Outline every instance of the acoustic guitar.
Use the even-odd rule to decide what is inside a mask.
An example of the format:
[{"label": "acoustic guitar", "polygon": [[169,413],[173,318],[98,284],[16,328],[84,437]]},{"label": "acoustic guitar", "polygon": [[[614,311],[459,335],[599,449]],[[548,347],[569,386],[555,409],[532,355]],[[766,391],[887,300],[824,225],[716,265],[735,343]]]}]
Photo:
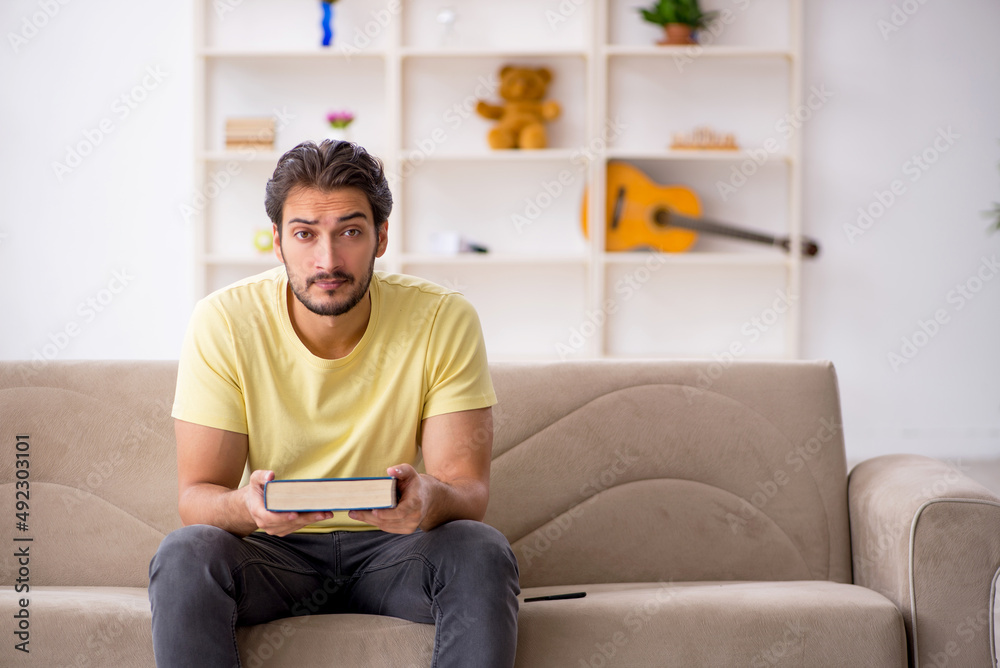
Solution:
[{"label": "acoustic guitar", "polygon": [[[607,218],[606,249],[611,252],[649,248],[665,252],[685,252],[694,244],[700,232],[715,234],[766,244],[790,251],[791,241],[789,237],[777,237],[766,233],[701,219],[701,205],[696,194],[688,188],[681,186],[662,186],[653,182],[640,170],[624,162],[609,162],[607,173]],[[816,256],[819,252],[818,242],[802,238],[801,249],[804,256]],[[585,191],[583,210],[583,233],[588,236],[587,209],[587,195]]]}]

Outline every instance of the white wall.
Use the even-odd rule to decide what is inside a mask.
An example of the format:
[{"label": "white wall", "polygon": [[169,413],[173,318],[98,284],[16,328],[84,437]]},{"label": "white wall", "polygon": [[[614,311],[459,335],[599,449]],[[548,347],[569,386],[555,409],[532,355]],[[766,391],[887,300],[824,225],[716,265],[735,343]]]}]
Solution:
[{"label": "white wall", "polygon": [[[177,205],[191,199],[191,11],[189,2],[19,0],[0,4],[0,82],[4,102],[0,106],[0,180],[3,204],[0,216],[0,275],[3,323],[0,327],[0,356],[9,359],[56,358],[176,358],[191,304],[190,236]],[[85,155],[67,157],[71,150]]]},{"label": "white wall", "polygon": [[[942,456],[1000,456],[1000,266],[1000,233],[988,234],[989,220],[981,214],[1000,199],[1000,42],[1000,3],[987,0],[896,2],[915,13],[893,12],[893,3],[809,1],[805,33],[805,87],[824,87],[833,95],[804,128],[804,224],[807,232],[823,239],[823,255],[804,270],[803,356],[829,358],[838,366],[849,456],[906,451]],[[866,230],[858,227],[859,207],[879,213],[879,192],[884,201],[896,198]],[[981,290],[969,301],[952,290],[966,284]],[[912,159],[925,153],[936,161],[923,170]],[[904,350],[903,338],[925,345]],[[894,180],[901,195],[891,194]],[[978,271],[991,278],[980,283]]]},{"label": "white wall", "polygon": [[[1000,277],[982,261],[1000,256],[1000,234],[989,236],[983,211],[1000,199],[1000,40],[1000,5],[991,0],[870,2],[862,0],[807,0],[805,86],[830,93],[803,125],[805,232],[823,242],[823,256],[806,264],[804,278],[803,356],[832,359],[839,369],[849,456],[857,458],[898,450],[944,457],[1000,456]],[[0,194],[0,279],[2,283],[0,359],[175,358],[191,306],[190,233],[177,207],[194,199],[191,177],[191,2],[134,3],[123,0],[15,0],[0,4],[0,78],[4,102],[0,106]],[[856,228],[859,207],[878,213],[878,192],[886,202],[894,180],[900,193],[866,229]],[[925,151],[936,161],[918,176],[909,160]],[[908,360],[901,339],[915,337],[923,346]],[[965,284],[980,290],[967,302],[952,290]],[[919,332],[937,315],[941,322],[932,338]],[[67,164],[67,152],[92,146],[89,154]],[[893,369],[890,352],[907,361]]]}]

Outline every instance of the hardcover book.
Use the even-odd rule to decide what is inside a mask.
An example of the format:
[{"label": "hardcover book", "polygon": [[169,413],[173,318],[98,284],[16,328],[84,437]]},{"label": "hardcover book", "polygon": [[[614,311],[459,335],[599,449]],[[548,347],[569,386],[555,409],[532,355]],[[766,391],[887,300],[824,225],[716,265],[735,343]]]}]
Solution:
[{"label": "hardcover book", "polygon": [[396,478],[390,477],[367,477],[361,478],[296,479],[273,480],[265,483],[264,498],[266,508],[273,512],[303,512],[361,510],[395,507],[397,500]]}]

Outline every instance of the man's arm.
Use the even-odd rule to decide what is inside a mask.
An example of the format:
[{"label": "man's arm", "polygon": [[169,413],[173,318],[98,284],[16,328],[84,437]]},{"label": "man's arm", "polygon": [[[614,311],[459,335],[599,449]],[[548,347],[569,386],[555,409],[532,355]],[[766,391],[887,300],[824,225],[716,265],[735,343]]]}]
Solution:
[{"label": "man's arm", "polygon": [[427,474],[419,474],[408,463],[390,467],[388,474],[398,478],[400,501],[395,508],[370,511],[351,511],[350,517],[373,524],[384,531],[395,533],[411,533],[418,528],[426,531],[451,520],[462,519],[482,520],[487,509],[493,437],[492,407],[449,413],[426,418],[422,424],[421,449]]},{"label": "man's arm", "polygon": [[283,536],[309,524],[333,517],[331,513],[275,513],[267,511],[264,506],[263,495],[264,484],[275,476],[272,471],[253,471],[248,486],[238,489],[248,454],[248,439],[246,435],[175,419],[175,429],[178,457],[179,512],[184,525],[205,524],[216,526],[239,536],[245,536],[260,528],[273,535]]}]

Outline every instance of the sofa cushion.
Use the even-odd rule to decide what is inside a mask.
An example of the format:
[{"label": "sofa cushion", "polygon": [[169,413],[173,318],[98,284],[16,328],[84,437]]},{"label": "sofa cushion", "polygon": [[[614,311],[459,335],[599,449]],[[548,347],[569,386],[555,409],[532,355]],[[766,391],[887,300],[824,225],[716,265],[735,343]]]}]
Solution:
[{"label": "sofa cushion", "polygon": [[[757,668],[776,666],[860,666],[899,667],[907,665],[903,620],[897,608],[881,595],[858,586],[819,581],[747,582],[657,583],[536,588],[522,593],[526,597],[572,591],[587,591],[586,598],[523,603],[520,610],[517,668],[552,665],[580,668],[610,666],[746,666]],[[558,664],[552,663],[552,657],[560,657]]]},{"label": "sofa cushion", "polygon": [[[612,666],[717,666],[746,665],[752,668],[787,665],[814,666],[906,666],[905,635],[899,611],[886,598],[865,588],[822,581],[780,582],[643,583],[537,588],[524,591],[521,598],[583,590],[588,594],[580,599],[521,603],[516,668],[560,665],[570,668]],[[31,665],[145,667],[153,665],[149,604],[145,588],[41,587],[31,589]],[[435,627],[392,618],[363,615],[320,615],[280,620],[237,630],[241,656],[245,667],[292,668],[325,664],[328,657],[336,657],[338,665],[372,668],[430,665]],[[8,618],[17,610],[13,591],[0,591],[0,614]],[[0,664],[13,663],[17,653],[10,642],[0,647]]]},{"label": "sofa cushion", "polygon": [[315,666],[349,666],[353,668],[420,667],[430,666],[434,649],[435,626],[390,617],[352,614],[290,618],[238,629],[238,638],[243,668],[303,668]]},{"label": "sofa cushion", "polygon": [[[15,641],[7,641],[0,645],[0,665],[30,665],[60,667],[112,666],[116,668],[148,668],[154,665],[150,607],[146,588],[104,587],[42,587],[30,589],[28,655],[15,649]],[[429,666],[434,642],[435,627],[387,617],[364,615],[322,615],[278,620],[271,623],[237,629],[243,667],[296,668],[330,664],[329,657],[336,657],[336,664],[361,668],[383,668],[387,666]],[[7,620],[19,612],[18,595],[6,588],[0,591],[0,614]]]},{"label": "sofa cushion", "polygon": [[[114,666],[118,668],[147,668],[154,665],[151,634],[151,612],[146,588],[120,587],[53,587],[32,585],[27,596],[29,621],[28,655],[14,648],[15,642],[6,638],[0,647],[0,665],[21,665],[69,667]],[[6,588],[0,591],[0,615],[7,620],[21,611],[17,601],[24,596]]]}]

